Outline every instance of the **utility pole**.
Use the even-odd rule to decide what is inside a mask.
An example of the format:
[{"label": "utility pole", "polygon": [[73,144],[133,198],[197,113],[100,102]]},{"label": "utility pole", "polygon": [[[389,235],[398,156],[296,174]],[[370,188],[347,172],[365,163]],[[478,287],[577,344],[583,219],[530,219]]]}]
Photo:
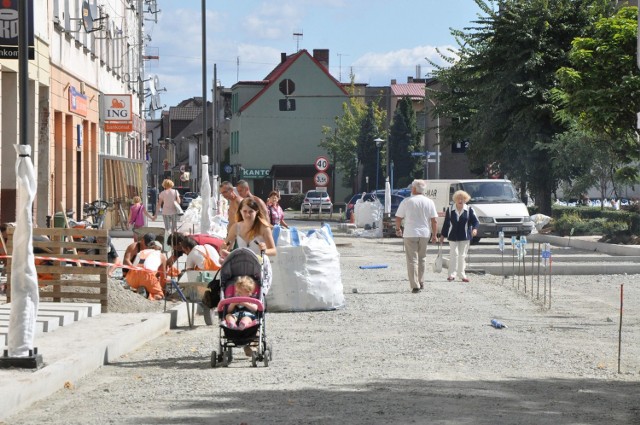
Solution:
[{"label": "utility pole", "polygon": [[[202,99],[203,103],[202,110],[202,138],[201,142],[204,146],[204,154],[207,158],[207,165],[209,162],[209,153],[208,148],[209,144],[208,137],[208,124],[207,101],[207,71],[206,62],[207,58],[206,53],[206,0],[201,0],[202,44],[201,48],[202,52]],[[204,177],[203,172],[205,167],[201,157],[197,159],[200,166],[198,175],[200,180]]]},{"label": "utility pole", "polygon": [[[138,55],[138,67],[139,71],[138,80],[138,99],[140,120],[144,120],[144,98],[145,100],[144,91],[145,74],[144,57],[144,46],[143,29],[144,19],[143,0],[137,0],[137,5],[136,10],[138,17]],[[140,157],[142,169],[142,175],[146,177],[148,176],[148,164],[146,158],[146,132],[139,131],[140,153]],[[148,198],[147,194],[148,190],[147,177],[142,180],[142,192],[140,195],[146,208],[148,208]]]}]

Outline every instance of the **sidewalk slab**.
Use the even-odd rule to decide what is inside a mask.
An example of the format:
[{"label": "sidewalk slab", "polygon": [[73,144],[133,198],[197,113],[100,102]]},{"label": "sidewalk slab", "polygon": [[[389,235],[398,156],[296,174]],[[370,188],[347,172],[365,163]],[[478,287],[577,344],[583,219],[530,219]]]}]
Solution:
[{"label": "sidewalk slab", "polygon": [[182,303],[167,312],[122,314],[118,313],[105,313],[77,322],[71,326],[61,327],[56,332],[38,334],[34,341],[34,347],[43,358],[44,366],[37,370],[11,369],[0,369],[0,420],[16,413],[37,401],[47,397],[100,367],[162,335],[172,327],[182,326],[187,323],[186,309]]}]

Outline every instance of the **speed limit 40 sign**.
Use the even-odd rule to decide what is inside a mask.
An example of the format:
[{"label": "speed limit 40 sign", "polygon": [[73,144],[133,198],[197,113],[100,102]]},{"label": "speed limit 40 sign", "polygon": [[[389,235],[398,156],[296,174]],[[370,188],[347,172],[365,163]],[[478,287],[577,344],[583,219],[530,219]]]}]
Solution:
[{"label": "speed limit 40 sign", "polygon": [[324,172],[319,172],[315,174],[314,178],[314,182],[316,186],[320,186],[323,187],[328,185],[329,178],[327,174]]},{"label": "speed limit 40 sign", "polygon": [[314,164],[317,171],[322,172],[327,171],[329,167],[329,162],[327,158],[323,156],[319,156],[316,160]]}]

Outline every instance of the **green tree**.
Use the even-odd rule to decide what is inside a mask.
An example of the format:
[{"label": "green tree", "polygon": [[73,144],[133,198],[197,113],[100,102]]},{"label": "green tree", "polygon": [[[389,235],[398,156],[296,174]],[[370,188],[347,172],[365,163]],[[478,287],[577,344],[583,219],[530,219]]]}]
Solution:
[{"label": "green tree", "polygon": [[552,142],[545,148],[549,149],[553,168],[562,170],[562,178],[560,184],[565,198],[579,198],[593,187],[598,187],[601,198],[608,198],[613,194],[617,194],[616,186],[621,183],[616,175],[616,170],[623,165],[617,161],[610,150],[601,149],[604,143],[598,136],[575,123],[574,122],[569,130],[561,134],[555,136]]},{"label": "green tree", "polygon": [[[597,141],[593,146],[595,152],[594,171],[599,175],[603,164],[599,164],[603,159],[607,160],[604,170],[615,170],[615,172],[608,171],[604,175],[610,178],[609,184],[624,183],[634,183],[638,181],[638,172],[636,163],[639,158],[639,148],[636,135],[636,112],[640,111],[640,74],[636,62],[637,36],[637,7],[626,7],[619,10],[614,16],[599,19],[593,26],[589,36],[574,38],[569,56],[570,64],[559,69],[557,73],[559,81],[558,88],[553,92],[555,101],[562,107],[557,113],[558,118],[565,121],[574,121],[585,130],[598,136]],[[601,190],[607,186],[600,182]]]},{"label": "green tree", "polygon": [[[378,138],[385,139],[385,133],[383,130],[383,124],[384,112],[380,110],[376,102],[371,101],[367,103],[367,113],[361,123],[357,140],[357,146],[356,150],[358,162],[360,164],[359,185],[360,189],[367,188],[366,180],[367,176],[369,180],[369,188],[375,191],[376,166],[379,165],[378,156],[378,148],[374,140]],[[380,147],[380,155],[384,155],[385,151],[385,146]]]},{"label": "green tree", "polygon": [[459,61],[449,58],[453,64],[450,68],[438,68],[436,75],[447,89],[434,95],[438,100],[437,111],[452,118],[455,124],[451,125],[445,134],[446,141],[469,140],[470,146],[467,152],[472,169],[481,170],[491,166],[519,184],[522,191],[530,189],[542,213],[551,214],[551,196],[558,183],[558,177],[551,165],[549,150],[543,147],[552,142],[554,136],[566,130],[566,125],[556,120],[554,114],[556,107],[551,100],[551,91],[557,83],[556,70],[569,64],[567,54],[575,37],[581,36],[596,18],[608,13],[613,4],[608,0],[502,0],[492,1],[474,0],[485,15],[479,17],[474,26],[463,31],[453,31],[459,42]]},{"label": "green tree", "polygon": [[407,186],[414,179],[422,176],[421,161],[419,157],[413,157],[410,153],[422,151],[421,144],[422,133],[417,127],[415,111],[410,97],[404,97],[399,101],[389,133],[389,151],[388,159],[394,162],[394,186],[399,187]]},{"label": "green tree", "polygon": [[334,165],[336,169],[342,172],[343,178],[342,184],[347,187],[352,186],[356,191],[357,181],[357,159],[356,154],[357,138],[359,133],[360,125],[367,111],[366,105],[355,97],[351,97],[348,104],[346,101],[343,105],[343,115],[335,118],[335,127],[324,126],[322,130],[324,137],[319,146],[327,150],[335,162]]},{"label": "green tree", "polygon": [[[339,171],[343,172],[343,178],[342,185],[347,186],[352,185],[354,192],[366,190],[366,183],[364,179],[367,175],[375,180],[375,166],[377,153],[373,140],[378,137],[384,138],[387,134],[383,133],[378,134],[378,129],[383,129],[386,116],[386,112],[379,107],[377,102],[364,103],[359,97],[354,95],[355,90],[353,84],[349,90],[351,96],[348,103],[343,103],[343,115],[335,118],[335,127],[324,126],[322,130],[324,137],[319,146],[325,149],[335,160],[335,165]],[[368,134],[376,134],[367,141],[373,148],[373,154],[370,146],[365,142],[367,135],[363,133],[363,126],[369,127]],[[373,174],[365,174],[365,172],[373,172]]]}]

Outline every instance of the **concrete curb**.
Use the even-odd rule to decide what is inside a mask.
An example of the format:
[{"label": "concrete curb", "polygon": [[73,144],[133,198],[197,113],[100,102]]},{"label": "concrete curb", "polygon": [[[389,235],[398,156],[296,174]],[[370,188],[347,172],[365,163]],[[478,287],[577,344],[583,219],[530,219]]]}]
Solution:
[{"label": "concrete curb", "polygon": [[564,247],[571,247],[584,250],[604,253],[612,255],[627,256],[633,256],[640,255],[640,246],[632,245],[622,245],[610,244],[599,242],[589,241],[574,237],[564,237],[549,235],[533,234],[526,237],[529,242],[549,243],[555,246]]},{"label": "concrete curb", "polygon": [[[79,349],[75,349],[73,341],[59,342],[68,345],[64,348],[65,354],[62,358],[47,365],[47,353],[40,350],[46,365],[37,371],[21,370],[10,372],[13,379],[3,379],[0,388],[0,420],[8,417],[47,397],[68,385],[73,385],[74,382],[123,355],[136,349],[165,333],[170,329],[187,323],[186,305],[182,303],[167,312],[155,313],[141,321],[103,339],[97,338]],[[51,335],[55,340],[55,332]],[[91,318],[85,321],[90,322]]]}]

